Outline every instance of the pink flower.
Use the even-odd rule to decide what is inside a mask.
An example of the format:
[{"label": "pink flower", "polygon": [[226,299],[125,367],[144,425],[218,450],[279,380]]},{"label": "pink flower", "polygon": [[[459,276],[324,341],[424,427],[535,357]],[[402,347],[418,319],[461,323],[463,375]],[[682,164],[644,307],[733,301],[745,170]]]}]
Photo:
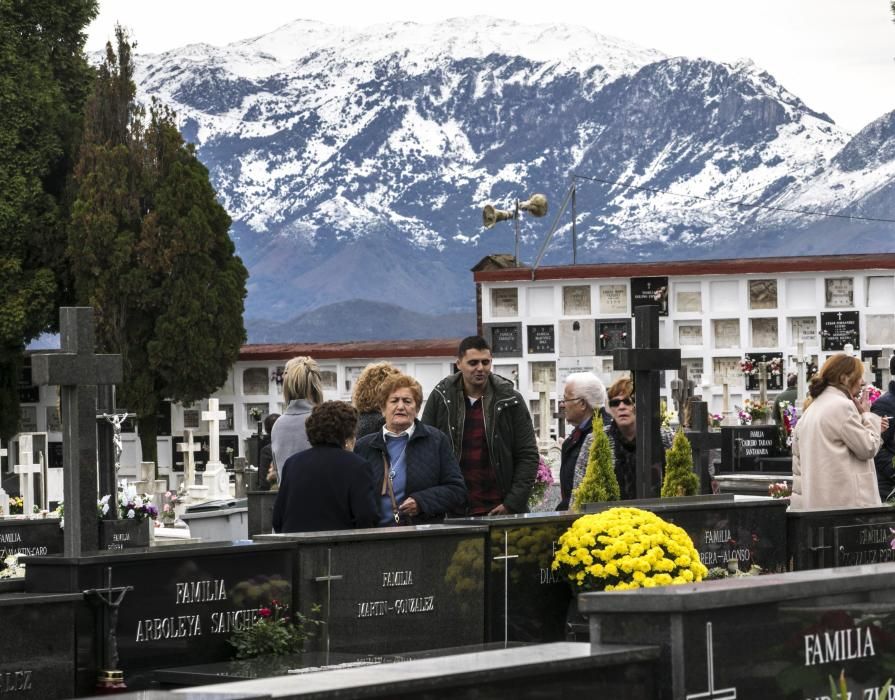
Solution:
[{"label": "pink flower", "polygon": [[261,607],[259,611],[259,615],[264,618],[267,618],[271,616],[271,612],[270,608],[265,607]]}]

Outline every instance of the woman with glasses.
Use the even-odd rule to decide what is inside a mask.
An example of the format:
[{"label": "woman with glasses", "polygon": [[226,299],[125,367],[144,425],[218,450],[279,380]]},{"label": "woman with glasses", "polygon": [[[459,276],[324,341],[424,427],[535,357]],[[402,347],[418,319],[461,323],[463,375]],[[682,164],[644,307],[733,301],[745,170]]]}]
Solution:
[{"label": "woman with glasses", "polygon": [[591,435],[595,419],[599,430],[603,428],[602,418],[595,412],[605,403],[606,391],[601,381],[592,372],[578,372],[569,374],[565,381],[563,397],[559,402],[563,410],[563,414],[567,424],[573,428],[569,436],[562,442],[560,476],[561,500],[555,510],[568,510],[573,484],[575,468],[580,453],[585,442]]},{"label": "woman with glasses", "polygon": [[[634,388],[633,381],[628,375],[615,381],[608,389],[608,411],[613,420],[605,428],[613,458],[614,471],[619,485],[621,500],[637,499],[636,474],[636,409],[633,392]],[[577,487],[583,479],[586,471],[590,449],[593,439],[591,434],[582,446],[575,468],[573,489]],[[655,469],[651,476],[648,492],[651,497],[658,497],[661,489],[662,477],[661,469]],[[662,443],[665,450],[670,448],[674,437],[671,430],[664,427],[660,429]]]},{"label": "woman with glasses", "polygon": [[448,513],[463,513],[467,499],[467,488],[449,440],[444,433],[419,421],[417,417],[422,401],[422,388],[415,379],[403,374],[396,374],[386,378],[380,387],[380,404],[385,421],[383,428],[362,438],[355,445],[355,453],[364,458],[372,469],[379,507],[378,522],[380,526],[406,525],[442,519]]},{"label": "woman with glasses", "polygon": [[889,427],[889,417],[871,413],[868,394],[863,384],[864,367],[860,359],[838,352],[828,358],[818,374],[812,377],[804,410],[793,432],[793,487],[790,503],[790,510],[805,510],[838,507],[881,506],[874,460],[881,443],[881,434]]},{"label": "woman with glasses", "polygon": [[352,452],[358,415],[356,409],[346,402],[328,401],[313,408],[304,424],[311,448],[295,454],[285,461],[281,473],[281,484],[273,509],[273,527],[276,532],[306,532],[374,527],[378,519],[378,510],[372,481],[367,463]]}]

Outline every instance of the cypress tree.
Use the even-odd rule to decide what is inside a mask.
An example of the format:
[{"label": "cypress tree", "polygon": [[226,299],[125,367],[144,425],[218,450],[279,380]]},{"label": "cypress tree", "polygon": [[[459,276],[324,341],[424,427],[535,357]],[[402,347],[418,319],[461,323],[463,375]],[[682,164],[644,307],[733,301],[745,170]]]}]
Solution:
[{"label": "cypress tree", "polygon": [[103,351],[122,353],[125,377],[120,394],[122,404],[137,413],[144,461],[156,460],[157,415],[164,400],[191,402],[203,398],[222,386],[245,338],[242,316],[247,272],[229,236],[230,218],[216,198],[206,170],[177,130],[174,113],[155,100],[149,110],[149,120],[136,102],[130,43],[125,31],[117,27],[115,50],[109,45],[89,105],[84,143],[77,171],[78,193],[74,208],[70,252],[80,301],[97,308],[97,334]]},{"label": "cypress tree", "polygon": [[572,496],[572,510],[580,513],[585,503],[615,501],[620,500],[620,488],[614,471],[613,460],[608,438],[604,431],[597,429],[593,431],[593,437],[588,456],[588,461],[585,475],[579,487],[574,490]]},{"label": "cypress tree", "polygon": [[0,437],[7,439],[18,431],[19,406],[17,388],[25,343],[58,326],[57,306],[72,299],[64,252],[68,214],[66,195],[81,129],[83,110],[92,74],[82,50],[86,39],[84,29],[97,13],[97,0],[33,0],[0,3],[0,192]]},{"label": "cypress tree", "polygon": [[665,474],[660,495],[664,498],[699,494],[699,479],[693,471],[693,463],[691,445],[683,431],[679,429],[676,433],[671,447],[666,453],[666,463]]}]

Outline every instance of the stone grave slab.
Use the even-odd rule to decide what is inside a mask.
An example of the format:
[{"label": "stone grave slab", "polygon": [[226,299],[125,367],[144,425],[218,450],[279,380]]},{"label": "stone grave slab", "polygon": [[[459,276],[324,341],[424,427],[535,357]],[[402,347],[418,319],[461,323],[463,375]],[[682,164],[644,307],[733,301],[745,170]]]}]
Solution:
[{"label": "stone grave slab", "polygon": [[19,553],[29,556],[44,556],[61,553],[63,549],[63,532],[59,525],[59,518],[32,519],[0,518],[0,563],[7,555]]},{"label": "stone grave slab", "polygon": [[277,491],[249,491],[246,496],[248,509],[247,536],[252,539],[256,535],[272,533],[272,513],[277,495]]},{"label": "stone grave slab", "polygon": [[75,693],[76,650],[74,628],[78,611],[86,612],[86,605],[81,594],[30,595],[18,593],[0,595],[0,618],[4,631],[0,638],[0,696],[26,700],[49,700],[73,697]]},{"label": "stone grave slab", "polygon": [[[200,663],[223,661],[232,657],[234,649],[226,642],[232,630],[254,620],[259,608],[274,598],[289,601],[292,595],[293,546],[287,543],[195,545],[128,550],[77,557],[27,558],[26,591],[35,593],[80,591],[107,586],[108,567],[112,569],[112,586],[133,586],[119,606],[116,637],[121,669],[128,687],[135,690],[148,687],[153,669],[182,665],[185,658]],[[79,621],[72,628],[78,639],[78,686],[80,694],[89,694],[97,674],[94,620]]]},{"label": "stone grave slab", "polygon": [[483,330],[484,336],[489,342],[494,357],[518,357],[522,355],[522,323],[495,323],[493,324],[483,324]]},{"label": "stone grave slab", "polygon": [[668,316],[668,277],[662,276],[660,277],[648,277],[632,278],[630,282],[631,312],[633,316],[637,307],[655,305],[659,306],[659,315]]},{"label": "stone grave slab", "polygon": [[551,354],[555,352],[555,328],[554,324],[542,325],[527,325],[528,354]]},{"label": "stone grave slab", "polygon": [[310,650],[317,651],[388,654],[484,642],[484,554],[487,529],[482,526],[432,525],[316,533],[259,535],[255,540],[266,542],[290,542],[297,550],[295,562],[295,608],[309,616],[314,605],[321,605],[324,630],[310,642]]},{"label": "stone grave slab", "polygon": [[851,698],[876,698],[879,689],[892,675],[895,650],[895,592],[891,584],[895,562],[834,570],[826,569],[704,582],[696,584],[606,593],[589,593],[579,596],[579,609],[590,618],[590,643],[655,643],[662,647],[658,673],[663,679],[656,696],[661,700],[676,698],[772,698],[783,700],[829,697],[829,676],[836,678],[844,670]]},{"label": "stone grave slab", "polygon": [[821,326],[821,350],[825,352],[843,351],[846,344],[851,344],[855,350],[860,349],[859,317],[860,311],[840,311],[836,312],[820,312]]},{"label": "stone grave slab", "polygon": [[892,560],[893,551],[887,545],[895,535],[889,532],[889,528],[895,528],[895,512],[888,505],[875,508],[841,508],[811,511],[795,511],[787,513],[787,538],[789,551],[790,569],[801,570],[875,563]]},{"label": "stone grave slab", "polygon": [[778,457],[782,455],[779,445],[779,432],[776,425],[753,425],[749,426],[721,426],[721,472],[741,472],[760,471],[764,459]]}]

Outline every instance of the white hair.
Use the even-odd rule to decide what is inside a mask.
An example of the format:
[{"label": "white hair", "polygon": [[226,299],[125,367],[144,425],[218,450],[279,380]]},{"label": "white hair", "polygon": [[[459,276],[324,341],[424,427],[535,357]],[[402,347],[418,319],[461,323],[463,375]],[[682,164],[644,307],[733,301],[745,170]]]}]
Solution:
[{"label": "white hair", "polygon": [[569,374],[565,381],[565,385],[571,386],[578,398],[584,399],[590,408],[595,410],[600,406],[604,405],[606,401],[606,390],[603,384],[599,378],[591,372],[587,371],[585,372],[578,372]]}]

